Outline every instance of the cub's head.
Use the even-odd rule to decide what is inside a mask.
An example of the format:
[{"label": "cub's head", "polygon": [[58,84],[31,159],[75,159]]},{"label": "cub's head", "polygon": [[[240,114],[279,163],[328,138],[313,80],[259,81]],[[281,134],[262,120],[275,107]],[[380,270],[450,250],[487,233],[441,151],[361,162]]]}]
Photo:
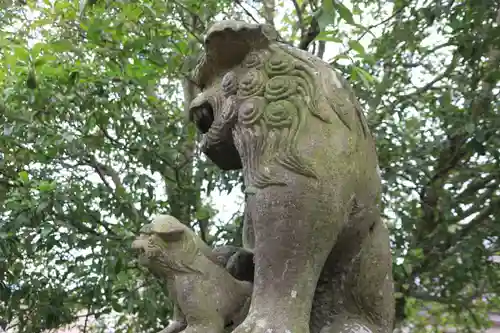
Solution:
[{"label": "cub's head", "polygon": [[156,272],[191,272],[196,271],[191,267],[195,258],[200,252],[198,248],[194,232],[175,218],[168,215],[159,215],[154,218],[152,223],[147,224],[142,227],[138,235],[132,244],[132,248],[139,253],[139,263]]}]

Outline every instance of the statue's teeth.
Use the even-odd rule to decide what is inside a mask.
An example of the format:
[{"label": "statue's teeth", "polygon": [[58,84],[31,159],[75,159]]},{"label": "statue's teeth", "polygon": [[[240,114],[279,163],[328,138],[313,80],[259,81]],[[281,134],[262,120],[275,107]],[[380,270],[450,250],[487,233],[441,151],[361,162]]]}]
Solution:
[{"label": "statue's teeth", "polygon": [[202,117],[202,114],[200,110],[195,110],[192,114],[193,118],[193,120],[197,125]]}]

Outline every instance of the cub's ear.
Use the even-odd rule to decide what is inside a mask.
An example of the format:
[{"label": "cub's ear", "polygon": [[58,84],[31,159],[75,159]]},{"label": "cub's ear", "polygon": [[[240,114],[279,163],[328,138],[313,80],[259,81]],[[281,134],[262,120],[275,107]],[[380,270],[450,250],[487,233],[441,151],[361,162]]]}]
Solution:
[{"label": "cub's ear", "polygon": [[182,237],[184,233],[185,230],[182,228],[172,228],[171,230],[165,231],[155,232],[155,234],[159,236],[163,241],[168,242],[172,242],[179,241]]}]

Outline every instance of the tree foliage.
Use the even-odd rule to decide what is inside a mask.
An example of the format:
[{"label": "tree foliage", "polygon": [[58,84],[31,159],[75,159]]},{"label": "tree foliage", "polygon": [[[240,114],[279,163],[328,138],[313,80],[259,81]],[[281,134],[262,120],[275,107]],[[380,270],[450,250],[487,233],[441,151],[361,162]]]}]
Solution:
[{"label": "tree foliage", "polygon": [[[418,333],[450,326],[471,329],[487,326],[487,311],[499,311],[500,269],[491,259],[500,254],[500,129],[500,4],[492,0],[474,2],[398,0],[390,3],[374,0],[345,2],[308,0],[220,1],[177,0],[173,1],[31,0],[0,4],[0,130],[0,278],[0,319],[20,332],[33,333],[63,326],[82,316],[117,319],[113,324],[117,332],[154,332],[167,323],[171,305],[154,279],[138,266],[129,250],[131,237],[152,214],[170,213],[196,229],[207,243],[238,243],[241,223],[239,214],[229,223],[222,223],[212,202],[222,192],[239,192],[240,173],[221,173],[197,151],[197,132],[185,120],[184,109],[196,91],[188,76],[206,26],[217,19],[240,19],[272,23],[285,41],[319,55],[349,78],[363,103],[373,133],[376,138],[384,184],[383,212],[392,234],[398,325],[411,325]],[[83,331],[99,330],[86,320]]]}]

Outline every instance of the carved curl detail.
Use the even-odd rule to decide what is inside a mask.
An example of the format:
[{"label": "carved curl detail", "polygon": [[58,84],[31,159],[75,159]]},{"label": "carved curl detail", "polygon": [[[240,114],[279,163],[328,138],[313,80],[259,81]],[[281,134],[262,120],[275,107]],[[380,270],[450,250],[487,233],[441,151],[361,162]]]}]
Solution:
[{"label": "carved curl detail", "polygon": [[289,101],[285,100],[277,100],[279,101],[272,102],[267,105],[265,109],[264,115],[266,123],[270,128],[277,128],[290,127],[292,124],[293,118],[297,116],[297,109],[295,105]]},{"label": "carved curl detail", "polygon": [[261,95],[266,87],[265,83],[266,83],[267,79],[266,75],[262,71],[255,69],[250,69],[246,74],[241,80],[239,84],[238,97],[243,98],[247,98],[252,96]]},{"label": "carved curl detail", "polygon": [[279,165],[293,172],[310,177],[316,177],[314,170],[301,158],[297,148],[297,141],[301,130],[304,126],[305,117],[308,113],[314,115],[310,110],[316,106],[314,99],[316,87],[312,72],[307,70],[299,61],[276,46],[271,46],[270,50],[250,52],[242,62],[243,67],[250,68],[246,74],[240,79],[237,95],[241,102],[238,111],[239,124],[244,128],[248,128],[250,132],[246,130],[239,132],[242,137],[251,135],[254,139],[246,138],[240,141],[255,142],[252,147],[244,145],[245,154],[252,157],[248,159],[250,164],[247,176],[250,187],[262,188],[274,184],[284,184],[284,182],[271,175],[272,165]]},{"label": "carved curl detail", "polygon": [[238,118],[241,125],[245,127],[249,127],[254,125],[259,121],[264,110],[266,105],[266,100],[262,97],[255,96],[246,100],[240,105],[238,114]]},{"label": "carved curl detail", "polygon": [[266,60],[269,56],[268,52],[264,51],[265,50],[262,50],[258,51],[252,51],[248,53],[242,63],[243,68],[256,69],[260,69],[263,67]]},{"label": "carved curl detail", "polygon": [[224,76],[221,83],[221,87],[223,92],[226,97],[229,96],[234,95],[237,93],[238,87],[238,79],[235,73],[231,71],[224,75]]},{"label": "carved curl detail", "polygon": [[280,75],[286,75],[290,73],[294,69],[294,65],[295,65],[293,60],[289,58],[284,58],[278,53],[274,53],[268,60],[265,64],[265,69],[267,73],[271,76]]},{"label": "carved curl detail", "polygon": [[294,77],[286,76],[276,76],[267,81],[265,88],[264,97],[269,101],[275,101],[285,99],[291,96],[297,92],[297,83]]}]

